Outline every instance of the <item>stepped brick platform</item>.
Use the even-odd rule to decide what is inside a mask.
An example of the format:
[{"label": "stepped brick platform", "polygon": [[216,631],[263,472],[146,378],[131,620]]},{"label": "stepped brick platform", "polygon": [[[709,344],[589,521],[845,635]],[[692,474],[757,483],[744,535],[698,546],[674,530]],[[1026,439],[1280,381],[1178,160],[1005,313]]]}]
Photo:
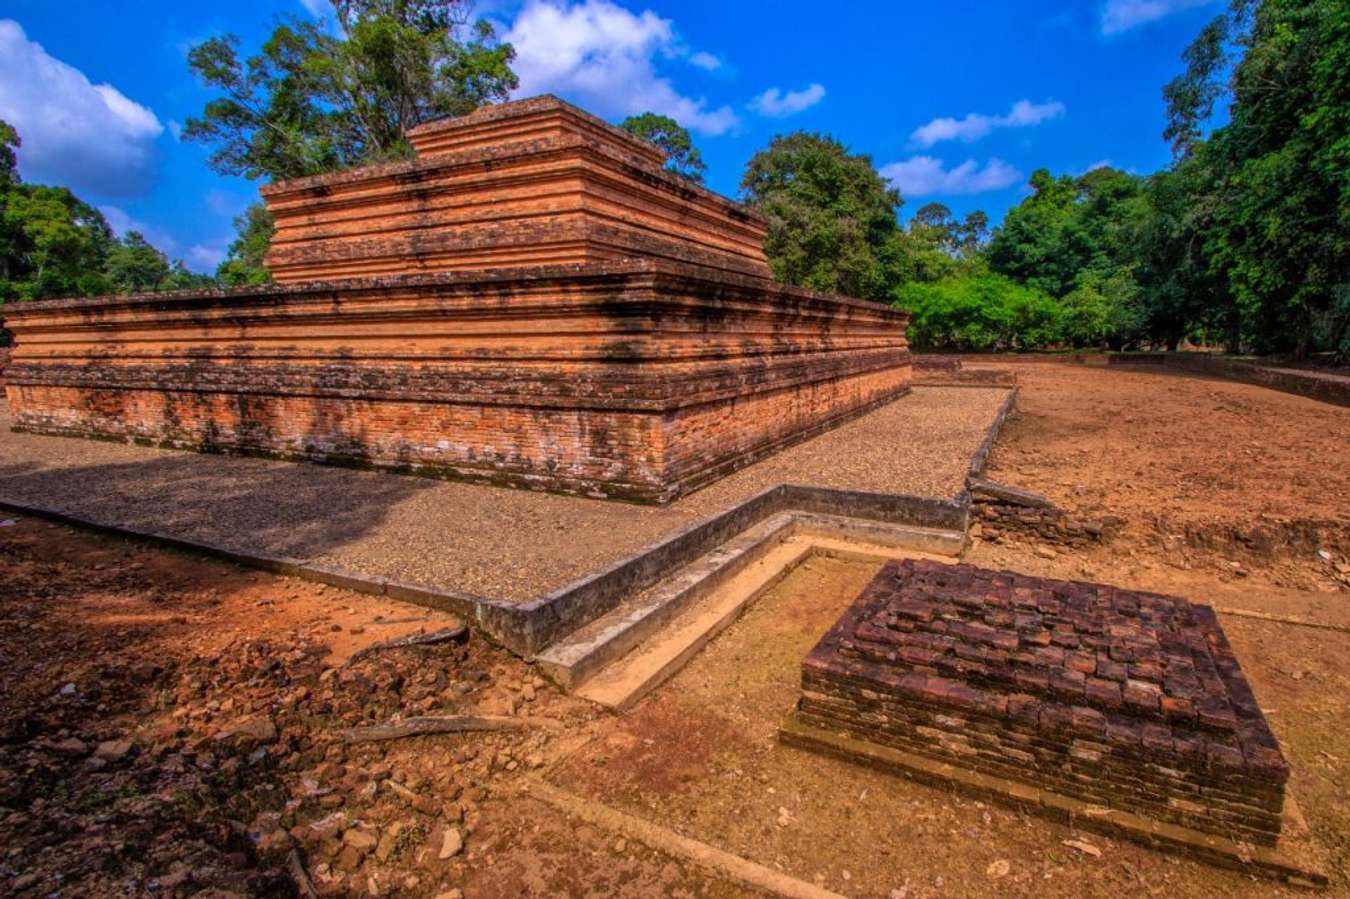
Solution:
[{"label": "stepped brick platform", "polygon": [[798,719],[805,724],[1101,806],[1243,842],[1273,847],[1279,837],[1288,767],[1211,609],[1176,598],[1090,583],[1044,579],[962,565],[907,560],[888,563],[804,661]]},{"label": "stepped brick platform", "polygon": [[425,123],[407,133],[418,159],[281,182],[261,189],[278,227],[266,263],[279,284],[323,279],[610,261],[637,256],[696,264],[768,278],[769,268],[763,249],[767,225],[757,213],[664,170],[663,151],[551,96],[486,107],[468,116]]},{"label": "stepped brick platform", "polygon": [[16,429],[38,433],[106,437],[180,448],[252,453],[390,468],[596,496],[662,503],[796,440],[810,436],[908,392],[911,373],[904,312],[882,305],[791,288],[771,281],[762,246],[764,223],[755,213],[663,170],[663,152],[553,97],[488,107],[464,118],[428,123],[409,132],[419,159],[274,184],[262,192],[278,223],[268,262],[278,286],[23,304],[6,311],[6,324],[18,337],[6,388]]},{"label": "stepped brick platform", "polygon": [[16,431],[107,437],[178,448],[247,452],[389,468],[606,497],[661,503],[796,440],[803,439],[907,392],[909,373],[903,313],[883,306],[819,294],[696,266],[637,260],[624,263],[422,276],[328,284],[42,302],[13,306],[6,323],[20,338],[5,380]]}]

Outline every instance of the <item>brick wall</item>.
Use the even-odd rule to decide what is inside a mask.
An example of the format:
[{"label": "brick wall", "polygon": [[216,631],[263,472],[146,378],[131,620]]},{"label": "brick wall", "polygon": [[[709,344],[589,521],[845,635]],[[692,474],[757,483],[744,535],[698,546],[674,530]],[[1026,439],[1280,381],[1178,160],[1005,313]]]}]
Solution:
[{"label": "brick wall", "polygon": [[110,437],[183,448],[248,452],[394,468],[592,495],[663,502],[797,438],[801,438],[906,392],[910,374],[904,313],[880,305],[827,296],[702,267],[650,261],[27,304],[7,321],[19,338],[7,390],[16,427],[38,433]]},{"label": "brick wall", "polygon": [[910,560],[889,563],[804,661],[799,716],[806,723],[1097,804],[1236,839],[1272,846],[1278,837],[1288,767],[1211,609],[1173,598],[1094,584],[1034,578],[965,566]]}]

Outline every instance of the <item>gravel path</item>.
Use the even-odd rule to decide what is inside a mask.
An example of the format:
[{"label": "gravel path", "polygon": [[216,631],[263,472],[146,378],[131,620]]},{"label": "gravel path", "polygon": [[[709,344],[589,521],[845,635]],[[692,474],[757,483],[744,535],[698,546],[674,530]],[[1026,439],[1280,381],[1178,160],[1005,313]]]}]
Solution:
[{"label": "gravel path", "polygon": [[239,550],[312,560],[352,570],[495,598],[524,601],[572,581],[775,484],[786,482],[943,497],[959,492],[969,460],[1006,395],[1004,389],[918,387],[910,395],[847,424],[750,466],[666,507],[653,507],[322,466],[151,449],[109,442],[34,436],[10,432],[8,408],[0,402],[0,496],[59,509],[100,523],[169,532]]}]

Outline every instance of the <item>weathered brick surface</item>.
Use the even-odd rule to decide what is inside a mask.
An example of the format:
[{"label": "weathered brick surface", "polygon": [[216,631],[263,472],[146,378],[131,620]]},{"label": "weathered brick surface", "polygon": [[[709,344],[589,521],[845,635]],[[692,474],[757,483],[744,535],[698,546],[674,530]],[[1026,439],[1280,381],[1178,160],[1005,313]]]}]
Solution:
[{"label": "weathered brick surface", "polygon": [[905,392],[911,380],[905,313],[881,305],[797,290],[772,282],[762,246],[766,223],[752,211],[663,170],[663,152],[551,96],[488,107],[465,117],[423,124],[407,135],[420,158],[269,185],[262,192],[278,226],[266,261],[280,287],[29,304],[7,318],[20,343],[7,389],[17,428],[44,433],[112,437],[177,447],[249,452],[408,469],[555,490],[660,502]]},{"label": "weathered brick surface", "polygon": [[1070,547],[1080,547],[1106,542],[1120,530],[1125,521],[1117,517],[1084,518],[1072,516],[1045,497],[1031,492],[979,478],[969,478],[968,485],[972,506],[972,532],[983,539],[996,542],[1011,534]]},{"label": "weathered brick surface", "polygon": [[187,448],[241,451],[404,468],[540,488],[651,501],[665,501],[762,454],[906,392],[910,373],[904,313],[875,304],[826,296],[724,271],[657,261],[408,277],[312,285],[23,304],[7,320],[20,339],[6,386],[16,427],[42,433],[113,437]]},{"label": "weathered brick surface", "polygon": [[767,277],[770,271],[762,248],[767,226],[757,213],[664,170],[662,151],[554,97],[546,96],[486,107],[470,115],[423,124],[408,133],[418,159],[275,183],[261,190],[278,226],[266,262],[278,283],[294,283],[324,279],[606,261],[636,257],[666,259]]},{"label": "weathered brick surface", "polygon": [[1211,609],[1177,598],[1089,583],[1043,579],[959,565],[909,560],[890,562],[804,661],[800,714],[804,722],[1085,800],[1232,838],[1270,845],[1277,839],[1289,769]]}]

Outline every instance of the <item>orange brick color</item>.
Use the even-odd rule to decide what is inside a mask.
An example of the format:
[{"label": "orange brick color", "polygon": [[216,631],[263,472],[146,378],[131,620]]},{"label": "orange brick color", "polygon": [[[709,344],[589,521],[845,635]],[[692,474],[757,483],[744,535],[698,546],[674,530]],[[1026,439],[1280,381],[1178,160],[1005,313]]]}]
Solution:
[{"label": "orange brick color", "polygon": [[19,336],[6,387],[16,428],[37,433],[111,437],[173,447],[273,455],[404,469],[569,492],[661,503],[769,452],[905,393],[911,373],[902,311],[692,266],[635,260],[627,263],[370,280],[343,284],[134,296],[24,304],[6,322]]},{"label": "orange brick color", "polygon": [[484,108],[466,117],[423,124],[407,135],[419,158],[269,185],[261,191],[278,225],[267,260],[278,286],[19,304],[6,311],[18,345],[4,376],[15,428],[39,433],[114,438],[167,446],[376,466],[638,501],[665,502],[737,467],[907,392],[911,378],[905,313],[882,305],[813,293],[772,282],[762,246],[767,224],[757,213],[664,171],[661,151],[553,97],[542,97]]}]

